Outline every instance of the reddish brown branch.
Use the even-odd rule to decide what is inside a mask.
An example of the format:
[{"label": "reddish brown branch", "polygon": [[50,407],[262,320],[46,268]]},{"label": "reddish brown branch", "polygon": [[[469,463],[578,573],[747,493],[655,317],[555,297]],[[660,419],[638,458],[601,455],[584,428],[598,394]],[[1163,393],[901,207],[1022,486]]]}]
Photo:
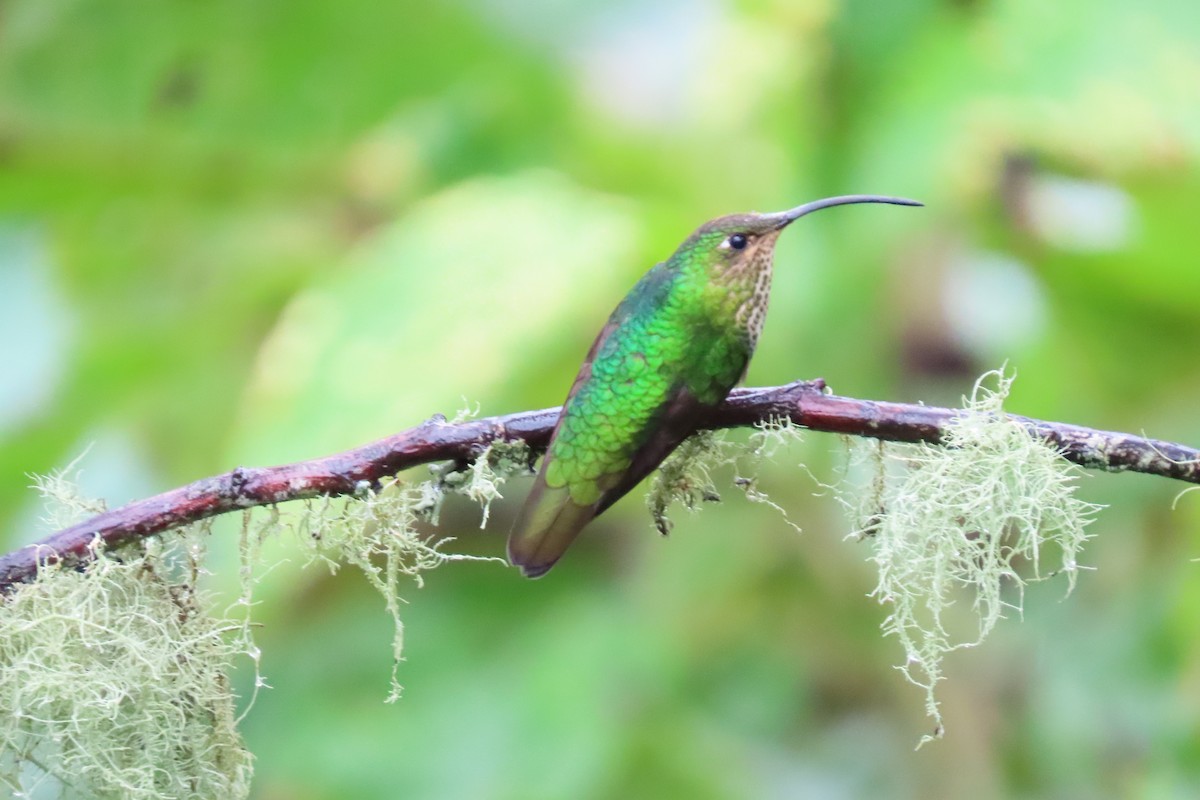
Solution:
[{"label": "reddish brown branch", "polygon": [[[398,472],[425,463],[448,460],[469,461],[491,442],[525,440],[535,452],[545,447],[560,409],[553,408],[457,423],[436,417],[421,425],[353,450],[313,460],[266,468],[238,468],[96,516],[0,558],[0,593],[35,576],[38,561],[84,558],[96,536],[112,546],[234,510],[320,496],[350,495]],[[787,418],[809,429],[893,441],[939,443],[944,428],[959,412],[951,409],[851,399],[824,393],[821,380],[775,387],[734,390],[727,402],[706,421],[706,427],[726,428],[752,425],[773,418]],[[1200,449],[1141,437],[1013,416],[1032,433],[1060,450],[1066,459],[1089,469],[1141,472],[1200,484]]]}]

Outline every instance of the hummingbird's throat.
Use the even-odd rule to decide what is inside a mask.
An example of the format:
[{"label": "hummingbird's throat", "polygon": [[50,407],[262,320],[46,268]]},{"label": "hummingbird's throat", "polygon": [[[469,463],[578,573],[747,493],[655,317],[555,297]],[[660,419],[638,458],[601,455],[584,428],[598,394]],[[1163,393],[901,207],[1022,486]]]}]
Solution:
[{"label": "hummingbird's throat", "polygon": [[723,295],[724,317],[732,321],[734,326],[744,335],[752,351],[756,344],[764,324],[770,292],[775,244],[781,231],[774,231],[763,236],[756,242],[753,251],[729,265],[712,280],[713,287]]},{"label": "hummingbird's throat", "polygon": [[772,255],[769,250],[761,259],[762,265],[753,273],[753,282],[745,298],[736,311],[735,320],[737,325],[745,331],[752,351],[756,345],[764,324],[768,305],[772,274]]}]

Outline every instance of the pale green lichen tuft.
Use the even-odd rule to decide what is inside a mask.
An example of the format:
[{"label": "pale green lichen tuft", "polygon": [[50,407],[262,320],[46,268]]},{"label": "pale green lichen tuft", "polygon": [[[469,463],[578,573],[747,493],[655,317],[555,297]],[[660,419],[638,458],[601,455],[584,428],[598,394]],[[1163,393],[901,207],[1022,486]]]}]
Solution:
[{"label": "pale green lichen tuft", "polygon": [[[871,595],[891,609],[883,625],[884,634],[898,637],[907,659],[900,668],[909,680],[926,691],[926,712],[935,720],[935,732],[921,741],[941,737],[942,724],[934,687],[942,678],[941,662],[949,651],[979,644],[1008,610],[1020,614],[1026,582],[1065,573],[1068,592],[1075,584],[1080,549],[1088,537],[1086,529],[1097,507],[1075,497],[1079,471],[1053,448],[1031,436],[1021,423],[1005,414],[1002,407],[1013,379],[998,371],[980,377],[962,414],[946,429],[942,445],[875,448],[873,485],[865,494],[865,502],[854,503],[856,533],[871,541],[880,581]],[[948,611],[964,588],[971,594],[976,620],[967,636],[952,635]],[[995,389],[985,388],[988,381],[995,381]],[[1027,576],[1017,570],[1023,563]]]},{"label": "pale green lichen tuft", "polygon": [[244,646],[243,653],[252,663],[254,678],[251,696],[238,721],[245,717],[253,706],[260,690],[269,687],[261,671],[262,653],[254,639],[253,609],[256,604],[253,595],[254,589],[260,577],[257,571],[262,561],[261,550],[263,542],[269,534],[275,532],[280,526],[281,517],[278,507],[272,506],[265,521],[256,521],[253,509],[243,510],[239,539],[239,554],[240,558],[239,581],[240,593],[233,605],[239,612],[240,624],[238,634]]},{"label": "pale green lichen tuft", "polygon": [[740,458],[734,462],[741,473],[734,478],[735,485],[742,489],[749,502],[767,505],[779,513],[787,525],[800,534],[801,528],[790,519],[785,509],[774,501],[758,487],[758,471],[762,464],[775,458],[779,451],[802,440],[804,430],[785,417],[773,417],[756,425],[745,450],[741,455],[745,457],[745,463]]},{"label": "pale green lichen tuft", "polygon": [[656,529],[666,536],[674,526],[667,513],[671,505],[678,503],[689,511],[696,511],[702,502],[716,502],[721,499],[712,477],[713,470],[727,462],[729,444],[720,432],[705,430],[697,433],[685,440],[662,463],[653,476],[647,498],[647,505]]},{"label": "pale green lichen tuft", "polygon": [[345,562],[357,567],[383,598],[393,624],[393,663],[387,702],[394,702],[403,690],[398,679],[399,665],[403,658],[404,628],[400,613],[402,580],[411,580],[419,587],[423,585],[423,573],[451,561],[504,561],[499,559],[444,552],[442,548],[453,540],[425,535],[419,527],[422,522],[435,522],[447,489],[470,495],[475,492],[487,518],[486,505],[500,495],[498,490],[506,475],[497,468],[503,456],[498,452],[493,462],[486,451],[476,460],[486,465],[476,470],[473,464],[460,484],[449,486],[444,475],[429,481],[412,484],[393,478],[378,488],[366,487],[355,497],[311,502],[298,527],[306,535],[301,537],[307,544],[311,560],[323,562],[334,572]]},{"label": "pale green lichen tuft", "polygon": [[762,464],[775,456],[780,448],[799,440],[803,431],[786,419],[771,419],[757,426],[745,444],[730,442],[723,431],[702,430],[687,439],[666,458],[653,475],[646,500],[655,528],[666,536],[674,526],[667,513],[672,505],[678,504],[690,512],[698,511],[703,502],[719,502],[721,498],[714,475],[720,469],[731,467],[735,473],[732,482],[751,502],[765,504],[779,512],[790,526],[799,531],[798,527],[787,518],[786,511],[757,486],[757,474]]},{"label": "pale green lichen tuft", "polygon": [[108,509],[102,499],[86,497],[80,492],[77,482],[80,462],[86,457],[89,447],[65,467],[53,471],[46,475],[35,474],[28,476],[33,482],[31,487],[41,495],[43,504],[40,521],[45,528],[52,531],[66,528],[87,517],[102,513]]},{"label": "pale green lichen tuft", "polygon": [[196,590],[202,533],[185,536],[182,571],[154,540],[146,549],[123,548],[117,556],[94,550],[95,558],[82,568],[42,566],[35,581],[17,588],[0,605],[0,781],[15,797],[84,796],[134,798],[246,798],[253,764],[236,728],[235,703],[226,674],[245,647],[239,622],[212,618],[204,611],[208,599]]},{"label": "pale green lichen tuft", "polygon": [[494,442],[483,449],[475,459],[463,469],[456,469],[453,463],[441,468],[432,468],[437,485],[430,487],[430,495],[426,502],[432,507],[431,520],[436,523],[444,490],[463,495],[480,505],[482,510],[481,529],[485,528],[490,517],[490,508],[493,501],[502,498],[501,487],[511,477],[530,474],[531,454],[527,444],[522,439],[511,442]]}]

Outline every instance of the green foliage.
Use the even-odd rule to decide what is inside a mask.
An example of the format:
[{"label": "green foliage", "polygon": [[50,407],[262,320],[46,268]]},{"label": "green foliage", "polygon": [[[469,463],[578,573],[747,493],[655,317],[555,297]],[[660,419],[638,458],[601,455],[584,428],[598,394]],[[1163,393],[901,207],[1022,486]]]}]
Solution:
[{"label": "green foliage", "polygon": [[[818,196],[855,191],[896,192],[927,202],[919,213],[847,208],[809,219],[780,242],[772,306],[747,382],[764,385],[823,375],[840,394],[951,405],[980,372],[1004,358],[1021,369],[1005,407],[1025,415],[1200,443],[1200,338],[1194,222],[1200,214],[1200,5],[1176,0],[785,2],[452,3],[10,0],[0,6],[0,519],[9,550],[47,533],[25,486],[93,443],[82,491],[122,503],[242,464],[280,463],[352,447],[453,409],[465,393],[491,414],[559,404],[589,344],[620,296],[699,222],[728,211],[781,209]],[[639,500],[624,501],[594,523],[548,579],[531,585],[489,564],[434,571],[405,609],[404,703],[383,707],[392,621],[354,570],[301,569],[311,552],[291,536],[252,537],[270,518],[255,514],[246,537],[263,555],[253,574],[253,628],[271,684],[239,726],[255,758],[255,793],[267,798],[782,797],[1194,796],[1199,780],[1199,501],[1163,480],[1096,474],[1076,494],[1111,507],[1089,527],[1088,575],[1066,603],[1058,580],[1026,586],[1025,620],[946,660],[939,707],[953,736],[911,756],[922,703],[892,671],[897,640],[878,636],[883,610],[865,598],[877,581],[858,548],[837,546],[847,523],[794,462],[826,478],[844,454],[832,437],[813,435],[761,470],[753,484],[805,528],[798,537],[763,507],[730,501],[678,519],[680,536],[655,537]],[[478,505],[450,493],[426,542],[453,535],[456,551],[496,556],[524,485],[508,482],[482,535]],[[221,609],[240,598],[237,519],[215,522],[206,586]],[[259,680],[252,660],[231,677],[242,714]],[[971,641],[977,632],[965,593],[946,626]]]}]

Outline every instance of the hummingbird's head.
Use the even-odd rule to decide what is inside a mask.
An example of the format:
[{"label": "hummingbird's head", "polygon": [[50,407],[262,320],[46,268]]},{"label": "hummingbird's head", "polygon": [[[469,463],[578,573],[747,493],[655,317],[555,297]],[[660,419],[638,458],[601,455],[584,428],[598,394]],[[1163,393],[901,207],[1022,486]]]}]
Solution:
[{"label": "hummingbird's head", "polygon": [[735,214],[711,220],[697,229],[681,248],[711,268],[719,275],[734,275],[745,272],[749,268],[755,271],[770,264],[776,242],[781,232],[794,221],[814,211],[838,205],[862,203],[882,203],[912,206],[922,206],[920,202],[903,198],[869,195],[848,195],[817,200],[783,212]]},{"label": "hummingbird's head", "polygon": [[746,213],[730,215],[718,218],[703,225],[693,235],[695,246],[704,251],[715,261],[730,264],[753,260],[764,255],[769,256],[779,235],[787,224],[769,214]]}]

